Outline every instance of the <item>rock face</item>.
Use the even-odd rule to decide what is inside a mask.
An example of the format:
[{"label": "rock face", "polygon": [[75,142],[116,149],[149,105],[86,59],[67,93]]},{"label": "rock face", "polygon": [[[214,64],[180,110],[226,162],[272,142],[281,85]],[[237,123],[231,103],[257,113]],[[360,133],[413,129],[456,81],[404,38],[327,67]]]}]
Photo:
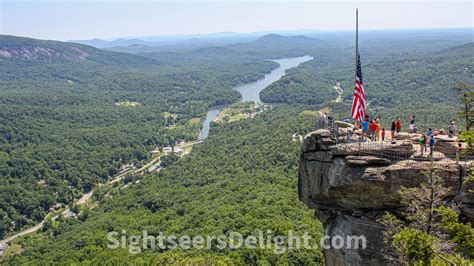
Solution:
[{"label": "rock face", "polygon": [[[325,235],[330,236],[365,236],[367,240],[365,249],[349,249],[345,247],[338,249],[325,249],[324,253],[327,265],[372,265],[391,264],[383,257],[389,252],[383,241],[383,226],[376,221],[387,211],[394,212],[400,211],[403,207],[401,203],[399,194],[401,187],[413,187],[418,186],[427,179],[424,174],[432,162],[409,161],[416,152],[411,140],[401,140],[394,144],[386,144],[372,147],[368,145],[361,146],[357,143],[345,144],[336,144],[336,138],[329,129],[319,129],[306,136],[301,147],[298,188],[300,200],[310,207],[316,209],[316,217],[322,221],[325,229]],[[450,162],[443,161],[443,163],[434,162],[450,191],[450,197],[463,202],[462,213],[469,219],[474,220],[474,200],[460,180],[460,169],[454,161]]]}]

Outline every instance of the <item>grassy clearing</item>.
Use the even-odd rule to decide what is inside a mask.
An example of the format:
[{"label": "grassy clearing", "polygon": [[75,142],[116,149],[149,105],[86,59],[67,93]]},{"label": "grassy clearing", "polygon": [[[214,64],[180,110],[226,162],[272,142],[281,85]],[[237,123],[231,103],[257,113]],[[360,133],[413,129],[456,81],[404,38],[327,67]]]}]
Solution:
[{"label": "grassy clearing", "polygon": [[121,101],[123,102],[118,102],[114,103],[118,106],[125,107],[135,107],[140,105],[140,103],[139,102],[127,101]]},{"label": "grassy clearing", "polygon": [[238,121],[239,120],[248,118],[260,112],[264,108],[259,104],[252,102],[241,102],[232,105],[222,110],[218,117],[213,121],[217,123]]}]

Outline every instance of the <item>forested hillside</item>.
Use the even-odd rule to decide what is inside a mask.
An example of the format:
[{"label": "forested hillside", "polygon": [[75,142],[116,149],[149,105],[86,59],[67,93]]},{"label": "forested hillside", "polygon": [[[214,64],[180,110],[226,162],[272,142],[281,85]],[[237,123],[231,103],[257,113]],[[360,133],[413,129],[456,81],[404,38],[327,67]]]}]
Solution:
[{"label": "forested hillside", "polygon": [[[151,150],[177,142],[196,138],[200,128],[199,123],[188,123],[193,118],[202,119],[208,106],[236,102],[240,96],[230,86],[259,78],[277,66],[272,62],[263,62],[235,56],[227,59],[231,68],[206,68],[189,58],[186,62],[181,62],[178,67],[140,56],[102,51],[95,48],[82,45],[0,35],[0,133],[0,237],[29,225],[34,224],[43,219],[49,208],[56,203],[68,203],[91,189],[98,182],[104,182],[118,171],[122,164],[133,163],[138,165],[149,157]],[[166,128],[167,120],[165,112],[175,115],[174,128]],[[182,60],[169,58],[168,62]]]},{"label": "forested hillside", "polygon": [[[362,68],[367,98],[372,115],[382,115],[382,121],[388,128],[390,120],[399,116],[406,120],[409,114],[418,114],[418,123],[425,127],[446,127],[450,120],[456,118],[458,110],[455,105],[459,98],[451,89],[456,81],[463,81],[469,83],[474,83],[474,42],[463,45],[427,53],[398,53],[392,49],[383,56],[374,56],[369,49],[362,53]],[[337,94],[333,87],[339,81],[344,91],[343,98],[346,106],[339,106],[341,119],[348,113],[353,95],[353,85],[354,73],[353,54],[349,51],[344,51],[340,54],[332,54],[322,62],[317,58],[294,69],[286,76],[261,92],[262,99],[267,102],[314,104],[336,99]]]},{"label": "forested hillside", "polygon": [[[49,220],[38,233],[15,240],[19,255],[2,257],[0,262],[9,264],[74,263],[111,264],[132,263],[153,264],[170,262],[212,264],[224,263],[313,265],[324,263],[320,249],[300,249],[277,255],[271,249],[179,250],[147,251],[134,255],[123,249],[107,249],[107,232],[114,231],[140,234],[143,229],[155,235],[161,232],[177,235],[218,235],[236,231],[248,236],[259,230],[270,230],[280,235],[291,230],[299,234],[307,231],[316,238],[324,232],[311,211],[298,201],[296,188],[299,141],[291,140],[294,133],[305,134],[313,129],[318,110],[329,106],[336,118],[348,118],[354,82],[353,47],[336,39],[319,39],[302,36],[284,37],[272,34],[251,42],[173,52],[157,52],[130,54],[110,52],[83,45],[0,35],[0,238],[39,223],[55,203],[69,204],[94,187],[93,203],[74,207],[80,215],[75,219]],[[445,40],[429,43],[406,36],[417,47],[411,52],[389,38],[362,50],[362,68],[371,115],[380,115],[383,126],[397,116],[407,119],[409,113],[416,113],[419,126],[442,126],[457,116],[456,96],[448,89],[455,81],[462,80],[473,83],[473,43],[447,48]],[[278,66],[271,59],[311,54],[314,59],[288,71],[287,75],[261,92],[262,100],[276,105],[253,118],[214,125],[209,136],[202,145],[194,145],[191,153],[176,161],[177,156],[164,161],[167,166],[159,172],[130,176],[114,185],[98,187],[120,171],[121,166],[131,163],[139,167],[150,158],[153,149],[197,138],[206,111],[212,106],[237,102],[241,96],[231,86],[259,79]],[[340,102],[335,101],[338,95],[333,86],[339,82],[344,91]]]},{"label": "forested hillside", "polygon": [[176,250],[163,253],[148,250],[134,256],[125,249],[112,250],[107,248],[107,232],[116,230],[139,234],[146,229],[149,234],[156,235],[161,231],[168,235],[210,235],[227,234],[231,231],[240,232],[245,235],[255,234],[259,230],[272,230],[275,234],[284,234],[291,230],[300,235],[306,231],[318,240],[321,233],[321,225],[313,217],[313,213],[298,201],[296,190],[298,153],[300,142],[292,141],[291,135],[296,132],[303,134],[312,129],[314,117],[301,113],[302,109],[294,107],[282,107],[265,113],[251,120],[245,120],[217,126],[203,145],[193,148],[193,153],[157,174],[145,175],[139,184],[135,184],[125,189],[110,188],[98,194],[100,200],[99,207],[94,209],[88,218],[59,221],[44,233],[21,241],[25,249],[21,255],[12,258],[8,263],[39,263],[43,261],[66,263],[80,262],[85,263],[147,263],[196,261],[223,262],[249,265],[260,263],[313,265],[323,263],[320,249],[307,249],[291,250],[283,254],[275,254],[272,249],[204,250]]}]

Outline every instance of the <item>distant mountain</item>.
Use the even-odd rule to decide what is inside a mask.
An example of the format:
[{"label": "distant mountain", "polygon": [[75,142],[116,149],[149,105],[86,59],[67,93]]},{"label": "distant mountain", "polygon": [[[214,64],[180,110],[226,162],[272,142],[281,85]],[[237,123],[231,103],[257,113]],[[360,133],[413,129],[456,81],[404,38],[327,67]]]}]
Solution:
[{"label": "distant mountain", "polygon": [[67,42],[83,44],[96,47],[97,48],[108,48],[118,46],[144,45],[149,46],[159,45],[161,44],[162,46],[162,42],[152,42],[146,41],[139,39],[117,39],[112,41],[108,41],[95,38],[97,39],[87,40],[71,40]]},{"label": "distant mountain", "polygon": [[55,41],[48,41],[19,37],[3,35],[0,35],[0,59],[14,59],[31,60],[35,59],[40,60],[52,60],[56,59],[69,60],[83,60],[99,52],[98,50],[92,47],[76,44],[71,44]]},{"label": "distant mountain", "polygon": [[75,40],[69,41],[67,42],[71,42],[83,44],[96,47],[99,48],[105,47],[109,46],[110,41],[101,40],[103,39],[93,38],[95,39],[87,40]]},{"label": "distant mountain", "polygon": [[287,56],[296,56],[300,55],[309,54],[319,48],[322,48],[325,44],[327,47],[327,42],[322,40],[300,35],[294,36],[284,36],[276,34],[268,34],[263,36],[252,42],[227,45],[226,47],[236,51],[252,52],[256,52],[265,54],[266,51],[278,52],[279,54],[283,54]]},{"label": "distant mountain", "polygon": [[[203,34],[177,35],[142,36],[141,37],[125,38],[120,38],[112,40],[95,39],[87,40],[70,40],[69,42],[79,43],[101,48],[109,48],[113,50],[117,49],[121,51],[127,50],[126,47],[137,44],[140,44],[148,46],[154,46],[185,45],[195,45],[195,46],[208,44],[208,46],[224,45],[233,43],[253,41],[267,34],[277,33],[284,36],[295,35],[310,35],[319,33],[321,31],[315,30],[287,30],[283,31],[271,31],[243,33],[229,32],[222,32]],[[140,51],[143,52],[151,52],[149,51]]]},{"label": "distant mountain", "polygon": [[149,65],[155,65],[159,63],[152,59],[125,53],[118,53],[101,50],[94,47],[81,44],[63,42],[47,40],[41,40],[29,38],[6,35],[0,35],[0,62],[5,61],[10,61],[14,60],[25,61],[33,60],[45,62],[87,61],[98,63],[104,65],[119,65],[126,66]]}]

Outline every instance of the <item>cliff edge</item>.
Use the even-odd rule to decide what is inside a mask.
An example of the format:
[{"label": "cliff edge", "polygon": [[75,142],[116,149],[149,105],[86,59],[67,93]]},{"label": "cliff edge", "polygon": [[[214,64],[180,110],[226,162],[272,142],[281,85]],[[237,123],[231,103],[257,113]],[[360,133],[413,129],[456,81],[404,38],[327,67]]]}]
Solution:
[{"label": "cliff edge", "polygon": [[[345,128],[336,135],[329,129],[319,129],[307,135],[302,144],[300,155],[298,190],[300,200],[310,207],[316,209],[316,216],[324,225],[325,235],[330,237],[339,236],[365,236],[367,240],[365,249],[332,248],[324,250],[326,265],[372,265],[391,264],[386,258],[389,251],[383,239],[383,226],[376,221],[387,211],[395,213],[403,209],[399,193],[402,187],[415,187],[426,181],[425,171],[431,167],[437,168],[450,190],[450,194],[446,201],[454,201],[462,203],[460,209],[461,214],[468,220],[474,220],[474,199],[471,193],[467,193],[468,189],[473,188],[462,183],[465,172],[464,167],[457,164],[455,160],[447,159],[433,162],[414,159],[418,156],[415,136],[405,136],[394,144],[389,143],[369,145],[369,143],[349,143],[358,137],[352,133],[351,129]],[[445,147],[454,147],[455,143],[445,141],[439,144]],[[436,158],[444,158],[441,153]]]}]

